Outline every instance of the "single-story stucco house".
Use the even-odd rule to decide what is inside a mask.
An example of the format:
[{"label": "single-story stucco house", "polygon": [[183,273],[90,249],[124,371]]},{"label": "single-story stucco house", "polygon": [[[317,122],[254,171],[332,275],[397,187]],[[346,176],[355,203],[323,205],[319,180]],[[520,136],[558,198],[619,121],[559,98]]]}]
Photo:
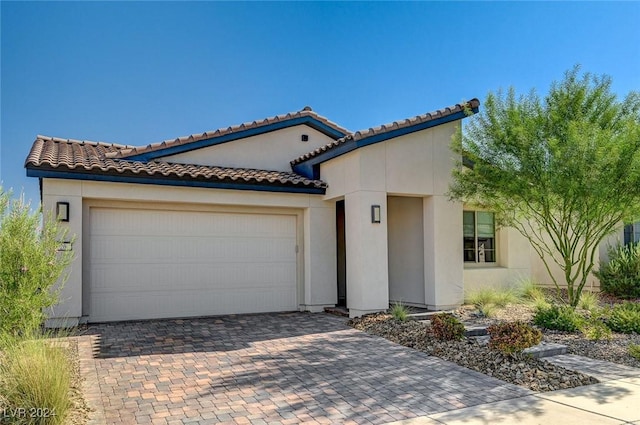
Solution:
[{"label": "single-story stucco house", "polygon": [[470,111],[478,112],[479,101],[473,101],[362,131],[352,132],[306,108],[300,111],[142,147],[37,136],[26,161],[27,175],[39,178],[44,211],[54,211],[76,239],[63,245],[76,255],[58,305],[51,312],[50,326],[92,322],[299,310],[316,312],[330,306],[346,306],[351,317],[386,309],[392,301],[438,310],[461,305],[465,289],[485,284],[509,284],[532,275],[543,280],[545,274],[526,240],[511,229],[497,229],[491,212],[477,211],[450,200],[447,195],[455,158],[450,148],[451,138]]}]

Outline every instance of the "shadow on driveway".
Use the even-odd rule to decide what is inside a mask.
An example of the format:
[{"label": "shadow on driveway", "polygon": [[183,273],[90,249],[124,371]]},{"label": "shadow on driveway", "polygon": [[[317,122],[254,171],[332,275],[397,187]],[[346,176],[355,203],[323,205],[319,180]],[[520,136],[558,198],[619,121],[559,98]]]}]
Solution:
[{"label": "shadow on driveway", "polygon": [[86,331],[97,341],[93,359],[108,424],[145,423],[164,424],[189,422],[206,423],[233,422],[243,417],[255,422],[298,423],[315,420],[330,423],[383,423],[529,395],[530,391],[348,327],[345,319],[323,314],[290,313],[215,317],[202,319],[129,322],[93,325]]},{"label": "shadow on driveway", "polygon": [[326,315],[294,312],[289,313],[233,315],[197,318],[116,322],[89,325],[88,329],[82,334],[95,336],[99,344],[95,349],[95,358],[123,357],[145,355],[229,351],[239,350],[250,347],[254,342],[276,339],[287,338],[332,331],[341,326],[346,329],[346,319]]}]

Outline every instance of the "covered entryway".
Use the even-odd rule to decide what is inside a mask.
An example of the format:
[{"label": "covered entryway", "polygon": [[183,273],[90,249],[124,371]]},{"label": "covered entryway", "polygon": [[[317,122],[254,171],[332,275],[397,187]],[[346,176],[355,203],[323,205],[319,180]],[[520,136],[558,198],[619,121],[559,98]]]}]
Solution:
[{"label": "covered entryway", "polygon": [[122,208],[91,207],[90,211],[88,251],[88,278],[89,322],[264,312],[290,311],[298,309],[297,276],[296,231],[297,215],[291,214],[185,211],[178,209]]}]

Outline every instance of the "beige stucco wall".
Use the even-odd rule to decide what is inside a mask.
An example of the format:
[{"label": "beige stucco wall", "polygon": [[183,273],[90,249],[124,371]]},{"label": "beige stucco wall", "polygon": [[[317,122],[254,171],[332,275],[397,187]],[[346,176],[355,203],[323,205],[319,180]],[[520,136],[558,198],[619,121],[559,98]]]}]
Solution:
[{"label": "beige stucco wall", "polygon": [[[531,250],[532,279],[539,284],[545,286],[556,287],[542,260],[533,248]],[[548,258],[547,261],[550,270],[557,283],[562,287],[566,286],[564,273],[558,265],[554,262],[553,258]],[[591,291],[599,291],[600,285],[599,280],[592,274],[590,274],[584,288]],[[598,252],[596,253],[594,269],[598,269],[600,260],[599,255],[603,247],[602,244],[598,247]]]},{"label": "beige stucco wall", "polygon": [[325,199],[334,199],[359,190],[383,191],[393,195],[422,196],[435,194],[442,195],[448,191],[451,174],[451,169],[454,164],[453,154],[450,149],[451,138],[456,128],[456,122],[443,125],[402,136],[358,149],[321,164],[321,178],[329,184]]},{"label": "beige stucco wall", "polygon": [[[396,219],[388,214],[387,196],[410,196],[420,198],[423,230],[419,231],[424,249],[422,257],[423,273],[422,281],[424,297],[422,304],[434,308],[447,308],[460,304],[463,298],[462,235],[462,205],[449,201],[447,195],[455,156],[450,150],[451,137],[456,129],[456,123],[449,123],[358,149],[321,164],[321,178],[328,183],[325,200],[345,199],[347,267],[347,305],[352,316],[387,307],[390,292],[389,273],[393,274],[392,282],[398,275],[399,254],[393,250],[389,255],[388,246],[396,243],[392,225],[392,241],[389,240],[388,221]],[[382,209],[382,224],[371,223],[371,205],[380,205]],[[420,260],[413,258],[411,263],[418,267]]]},{"label": "beige stucco wall", "polygon": [[[285,171],[291,171],[290,161],[302,155],[312,151],[333,141],[333,139],[318,131],[306,125],[298,125],[279,130],[225,143],[183,153],[162,157],[164,161],[190,164],[223,166],[230,167]],[[309,135],[309,141],[303,143],[300,137],[304,134]]]},{"label": "beige stucco wall", "polygon": [[425,305],[424,264],[424,238],[423,215],[423,199],[419,197],[407,197],[389,196],[387,200],[388,214],[388,257],[389,279],[389,299],[393,302],[401,302],[408,305]]},{"label": "beige stucco wall", "polygon": [[599,254],[600,262],[607,262],[609,258],[609,251],[608,253],[610,247],[616,247],[616,246],[624,243],[624,225],[622,222],[619,227],[612,233],[606,237],[600,245],[599,250]]},{"label": "beige stucco wall", "polygon": [[335,231],[326,232],[325,229],[335,229],[335,203],[322,201],[321,195],[299,194],[148,185],[141,184],[43,179],[43,201],[45,210],[54,210],[56,202],[65,201],[70,203],[70,221],[66,225],[75,239],[73,247],[75,258],[69,270],[69,277],[61,293],[61,302],[53,309],[49,323],[54,326],[67,322],[74,325],[82,315],[83,280],[88,281],[88,275],[83,273],[83,244],[88,236],[88,207],[95,204],[143,208],[147,207],[162,208],[166,207],[195,209],[206,211],[223,208],[233,211],[239,208],[246,208],[268,212],[280,209],[299,212],[298,234],[299,242],[299,264],[298,271],[300,308],[316,311],[335,303],[336,250]]}]

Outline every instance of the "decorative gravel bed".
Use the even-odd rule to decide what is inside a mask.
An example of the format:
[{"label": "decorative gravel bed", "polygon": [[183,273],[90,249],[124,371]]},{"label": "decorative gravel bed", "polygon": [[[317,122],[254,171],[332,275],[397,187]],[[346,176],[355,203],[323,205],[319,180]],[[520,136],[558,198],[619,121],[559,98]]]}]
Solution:
[{"label": "decorative gravel bed", "polygon": [[[634,334],[613,333],[610,339],[604,339],[597,341],[588,340],[580,333],[569,333],[543,329],[543,341],[562,344],[567,346],[568,353],[640,368],[640,360],[636,359],[629,354],[628,347],[632,344],[640,345],[640,335]],[[479,315],[473,306],[463,306],[455,312],[456,316],[466,324],[488,325],[499,322],[520,320],[528,323],[532,322],[534,312],[532,307],[519,304],[517,305],[510,305],[506,308],[497,311],[495,318],[486,318]],[[606,304],[613,304],[622,302],[615,298],[601,294],[601,303]]]},{"label": "decorative gravel bed", "polygon": [[636,359],[629,354],[628,349],[630,344],[640,345],[640,335],[636,334],[627,334],[613,333],[610,340],[605,339],[597,341],[591,341],[586,339],[580,334],[576,334],[549,330],[545,330],[543,334],[543,340],[546,341],[559,343],[567,346],[568,354],[574,354],[625,365],[640,368],[640,360]]},{"label": "decorative gravel bed", "polygon": [[350,320],[349,324],[355,328],[385,338],[402,345],[416,349],[499,379],[537,391],[542,392],[570,388],[599,382],[595,378],[548,363],[521,355],[509,356],[480,344],[473,339],[465,339],[461,341],[440,341],[432,337],[429,333],[429,326],[423,322],[413,321],[402,322],[395,320],[388,314],[381,313]]}]

